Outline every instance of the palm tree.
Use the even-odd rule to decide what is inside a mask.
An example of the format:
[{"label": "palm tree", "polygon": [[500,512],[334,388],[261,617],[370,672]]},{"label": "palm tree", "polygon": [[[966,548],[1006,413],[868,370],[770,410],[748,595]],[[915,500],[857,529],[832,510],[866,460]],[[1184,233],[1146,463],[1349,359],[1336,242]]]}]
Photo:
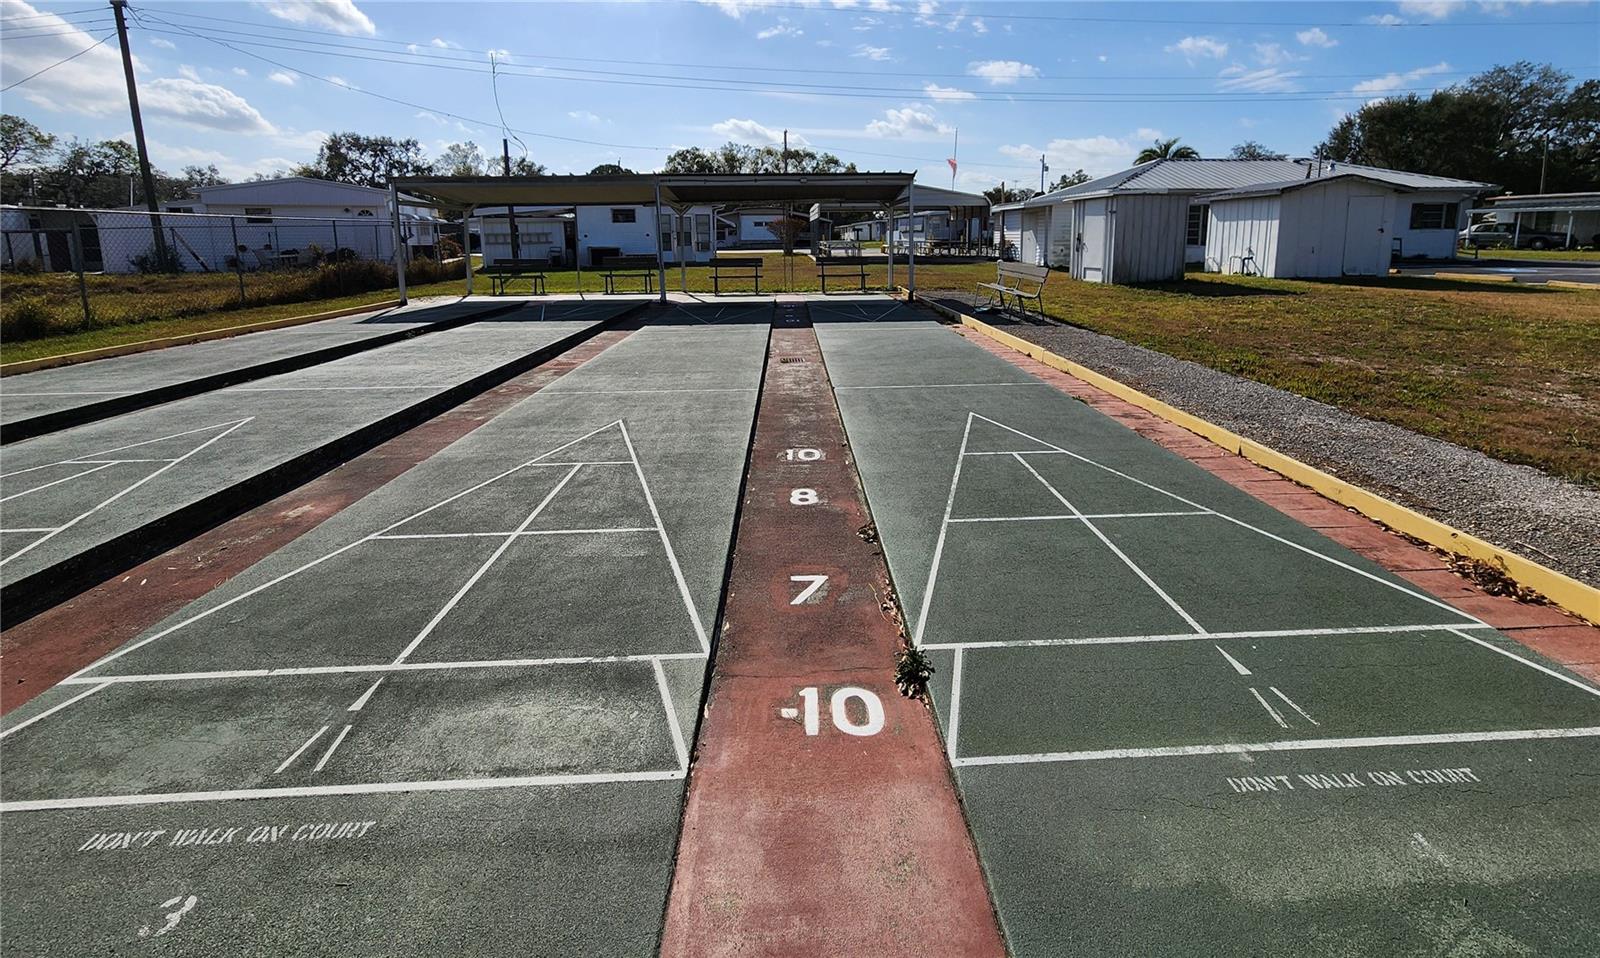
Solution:
[{"label": "palm tree", "polygon": [[1178,160],[1199,159],[1201,155],[1193,147],[1186,145],[1179,145],[1179,138],[1175,137],[1165,140],[1156,140],[1153,145],[1142,150],[1137,158],[1136,163],[1143,163],[1158,159],[1174,159]]}]

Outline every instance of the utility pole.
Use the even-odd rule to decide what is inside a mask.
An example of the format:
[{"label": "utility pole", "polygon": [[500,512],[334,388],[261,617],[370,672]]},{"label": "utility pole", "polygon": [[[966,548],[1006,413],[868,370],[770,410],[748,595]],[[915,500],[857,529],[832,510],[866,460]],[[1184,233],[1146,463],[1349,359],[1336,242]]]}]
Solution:
[{"label": "utility pole", "polygon": [[[520,259],[520,237],[517,228],[513,205],[507,204],[507,216],[510,235],[511,254],[513,260]],[[511,173],[508,139],[502,138],[503,154],[503,175],[509,177]]]},{"label": "utility pole", "polygon": [[1539,194],[1545,193],[1549,143],[1549,134],[1547,131],[1544,139],[1539,186]]},{"label": "utility pole", "polygon": [[1040,178],[1040,192],[1042,195],[1045,191],[1045,183],[1046,175],[1049,170],[1046,160],[1046,156],[1042,153],[1040,159],[1040,165],[1041,169]]},{"label": "utility pole", "polygon": [[781,170],[785,175],[788,171],[788,162],[789,154],[787,129],[783,130],[783,144],[782,149]]},{"label": "utility pole", "polygon": [[111,0],[120,45],[126,84],[146,205],[151,214],[151,228],[158,263],[163,270],[170,264],[163,234],[151,168],[149,161],[135,81],[135,77],[124,14],[126,0]]}]

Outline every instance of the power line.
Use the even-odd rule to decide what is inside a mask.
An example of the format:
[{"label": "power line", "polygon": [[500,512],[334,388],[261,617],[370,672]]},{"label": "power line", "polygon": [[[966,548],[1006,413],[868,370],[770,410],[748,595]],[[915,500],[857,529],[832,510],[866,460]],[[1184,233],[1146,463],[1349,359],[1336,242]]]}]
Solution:
[{"label": "power line", "polygon": [[8,24],[31,20],[48,19],[66,20],[68,18],[90,13],[103,15],[106,11],[107,7],[96,7],[58,13],[54,12],[44,12],[28,15],[9,17],[4,18],[3,23]]},{"label": "power line", "polygon": [[[858,85],[817,84],[688,77],[620,71],[595,71],[561,67],[535,68],[533,72],[500,70],[499,76],[665,89],[729,92],[728,84],[742,84],[745,93],[787,93],[823,97],[890,101],[1072,103],[1242,103],[1305,102],[1362,99],[1373,94],[1345,90],[1237,91],[1226,90],[1187,92],[1100,92],[1089,94],[1038,92],[1001,93],[962,91],[931,92],[924,89],[901,88],[879,91],[865,91]],[[389,55],[372,55],[305,49],[300,45],[275,44],[257,40],[223,39],[183,28],[185,34],[229,45],[284,50],[342,59],[482,74],[489,72],[465,59],[416,53],[409,56],[443,62],[421,62]],[[1435,86],[1389,88],[1383,93],[1431,92]],[[173,34],[169,31],[151,29],[153,33]],[[1228,83],[1230,77],[1218,77],[1220,83]]]},{"label": "power line", "polygon": [[7,92],[44,74],[55,68],[80,57],[88,53],[108,40],[113,34],[109,33],[102,36],[92,44],[64,58],[53,63],[26,77],[16,81],[0,89],[0,93]]},{"label": "power line", "polygon": [[[110,17],[83,21],[65,25],[76,29],[58,30],[46,30],[42,32],[37,32],[14,34],[8,32],[3,35],[4,41],[8,43],[23,40],[62,36],[79,36],[92,31],[105,28],[112,22]],[[42,29],[47,26],[55,26],[40,24],[37,29]]]}]

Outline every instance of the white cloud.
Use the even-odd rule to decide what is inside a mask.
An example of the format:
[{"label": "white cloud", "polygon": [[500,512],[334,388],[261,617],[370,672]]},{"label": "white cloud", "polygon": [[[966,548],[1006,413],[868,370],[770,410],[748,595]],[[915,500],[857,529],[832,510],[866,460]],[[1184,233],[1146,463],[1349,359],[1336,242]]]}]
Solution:
[{"label": "white cloud", "polygon": [[[738,142],[759,145],[777,145],[783,142],[783,130],[769,128],[752,119],[737,119],[731,118],[712,125],[711,130],[719,135]],[[805,138],[797,134],[791,134],[789,140],[791,147],[807,145]]]},{"label": "white cloud", "polygon": [[1147,142],[1160,138],[1160,131],[1144,129],[1137,131],[1136,139],[1103,135],[1079,138],[1059,138],[1051,140],[1043,149],[1029,144],[1000,146],[998,152],[1036,167],[1040,153],[1044,154],[1053,174],[1066,173],[1081,169],[1093,176],[1105,175],[1130,166],[1134,158]]},{"label": "white cloud", "polygon": [[186,79],[196,82],[203,82],[198,72],[193,66],[186,64],[181,64],[178,70],[180,76]]},{"label": "white cloud", "polygon": [[1431,66],[1423,67],[1402,73],[1389,73],[1384,76],[1362,81],[1352,88],[1352,92],[1361,95],[1380,95],[1394,91],[1431,75],[1448,72],[1451,66],[1446,62],[1441,62]]},{"label": "white cloud", "polygon": [[780,17],[778,24],[760,31],[755,35],[758,40],[764,40],[779,37],[799,37],[804,35],[804,31],[793,25],[786,17]]},{"label": "white cloud", "polygon": [[442,49],[461,49],[461,45],[435,36],[430,42],[431,46]]},{"label": "white cloud", "polygon": [[986,80],[992,85],[1007,85],[1016,83],[1019,79],[1039,77],[1039,69],[1033,65],[1013,60],[993,60],[991,61],[977,61],[969,63],[966,71],[969,75]]},{"label": "white cloud", "polygon": [[1407,21],[1405,19],[1393,14],[1385,13],[1386,14],[1368,16],[1364,18],[1364,22],[1377,25],[1388,26],[1404,25]]},{"label": "white cloud", "polygon": [[883,118],[871,121],[866,125],[865,134],[872,137],[885,138],[928,138],[936,136],[941,138],[953,132],[953,127],[941,122],[930,108],[922,106],[909,106],[902,109],[887,109]]},{"label": "white cloud", "polygon": [[353,90],[360,90],[360,87],[351,82],[339,75],[330,75],[326,78],[336,85]]},{"label": "white cloud", "polygon": [[1219,59],[1226,56],[1229,48],[1227,43],[1210,36],[1189,36],[1164,48],[1167,53],[1179,53],[1192,62],[1197,59],[1209,57]]},{"label": "white cloud", "polygon": [[862,44],[857,47],[856,52],[851,56],[882,62],[890,59],[890,49],[886,47],[878,47]]},{"label": "white cloud", "polygon": [[1283,70],[1276,67],[1268,67],[1252,70],[1241,65],[1235,64],[1219,72],[1219,80],[1216,85],[1219,90],[1234,92],[1292,92],[1300,89],[1293,79],[1301,75],[1299,71]]},{"label": "white cloud", "polygon": [[245,79],[251,75],[247,69],[240,67],[233,67],[231,71],[234,75]]},{"label": "white cloud", "polygon": [[977,99],[975,94],[969,91],[950,87],[942,87],[935,83],[927,83],[923,90],[936,101],[956,101]]},{"label": "white cloud", "polygon": [[1300,31],[1295,34],[1296,38],[1301,45],[1325,48],[1330,48],[1338,45],[1338,41],[1329,37],[1321,28],[1313,27],[1306,30]]},{"label": "white cloud", "polygon": [[1400,12],[1407,15],[1425,17],[1431,19],[1445,19],[1464,5],[1458,0],[1402,0],[1398,5]]},{"label": "white cloud", "polygon": [[224,87],[188,77],[175,78],[158,78],[142,83],[140,93],[141,106],[147,115],[165,117],[195,126],[235,133],[267,134],[275,132],[275,128],[246,100]]},{"label": "white cloud", "polygon": [[1108,62],[1109,57],[1105,54],[1101,54],[1097,56],[1098,62],[1104,63]]},{"label": "white cloud", "polygon": [[295,24],[324,28],[340,34],[351,35],[375,35],[376,27],[372,20],[356,6],[354,0],[273,0],[269,2],[257,1],[256,5],[275,17]]},{"label": "white cloud", "polygon": [[748,13],[775,5],[792,6],[797,2],[801,5],[810,6],[816,5],[815,0],[698,0],[705,5],[715,7],[726,15],[735,19],[741,19]]},{"label": "white cloud", "polygon": [[1291,62],[1297,59],[1295,55],[1278,43],[1255,43],[1253,47],[1257,61],[1264,66],[1275,66]]},{"label": "white cloud", "polygon": [[151,45],[157,48],[167,50],[173,50],[177,49],[176,44],[169,40],[159,37],[155,37],[150,40]]},{"label": "white cloud", "polygon": [[988,33],[988,28],[982,17],[974,17],[970,23],[974,32],[981,35]]},{"label": "white cloud", "polygon": [[283,71],[272,71],[268,76],[269,80],[274,83],[286,86],[294,86],[297,82],[297,76]]},{"label": "white cloud", "polygon": [[584,124],[596,126],[605,124],[608,121],[591,111],[579,110],[577,111],[569,111],[566,115],[570,118]]}]

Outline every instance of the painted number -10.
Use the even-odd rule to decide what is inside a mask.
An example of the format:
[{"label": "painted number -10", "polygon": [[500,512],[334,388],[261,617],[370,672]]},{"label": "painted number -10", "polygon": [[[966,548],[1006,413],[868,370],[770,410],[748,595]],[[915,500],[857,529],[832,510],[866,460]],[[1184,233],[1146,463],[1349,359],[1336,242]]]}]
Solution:
[{"label": "painted number -10", "polygon": [[819,449],[813,448],[788,448],[785,452],[785,460],[790,461],[813,462],[824,458],[823,452]]},{"label": "painted number -10", "polygon": [[[863,737],[875,735],[882,730],[885,717],[881,700],[873,692],[856,687],[841,687],[833,692],[830,702],[830,711],[833,724],[841,732],[854,736]],[[815,687],[801,688],[799,694],[803,701],[803,719],[805,731],[808,736],[817,736],[820,730],[819,690]],[[867,719],[860,724],[854,721],[849,714],[847,706],[852,697],[862,703]]]}]

